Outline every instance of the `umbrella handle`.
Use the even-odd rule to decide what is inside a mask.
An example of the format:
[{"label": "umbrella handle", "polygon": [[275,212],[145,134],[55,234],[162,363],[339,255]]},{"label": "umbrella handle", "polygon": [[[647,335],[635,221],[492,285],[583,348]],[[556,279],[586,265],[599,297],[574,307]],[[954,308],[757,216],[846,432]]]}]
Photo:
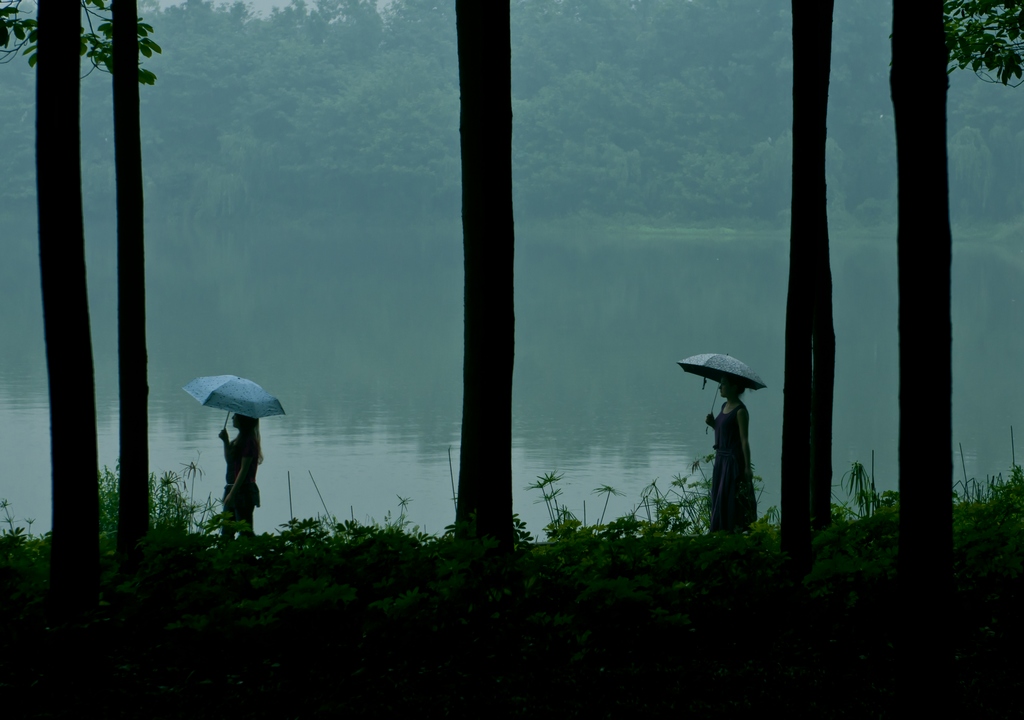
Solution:
[{"label": "umbrella handle", "polygon": [[226,429],[226,426],[231,414],[229,410],[228,413],[227,413],[223,429]]},{"label": "umbrella handle", "polygon": [[[711,408],[711,415],[714,416],[715,403],[718,398],[717,394],[713,396]],[[705,431],[706,436],[710,426],[706,426]],[[719,383],[719,388],[721,387],[721,383]],[[705,379],[705,385],[706,383],[706,377]]]}]

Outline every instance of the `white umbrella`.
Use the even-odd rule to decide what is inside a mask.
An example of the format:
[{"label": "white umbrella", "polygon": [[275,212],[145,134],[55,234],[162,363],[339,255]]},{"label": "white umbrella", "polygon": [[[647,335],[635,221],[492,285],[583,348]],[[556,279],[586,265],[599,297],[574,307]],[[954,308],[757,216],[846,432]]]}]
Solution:
[{"label": "white umbrella", "polygon": [[280,402],[253,381],[231,375],[198,377],[182,388],[205,406],[223,410],[254,418],[259,418],[285,414]]},{"label": "white umbrella", "polygon": [[723,354],[711,353],[706,353],[688,357],[678,362],[684,371],[715,381],[720,383],[726,374],[736,377],[745,386],[754,390],[765,388],[765,384],[758,375],[745,364],[735,358]]}]

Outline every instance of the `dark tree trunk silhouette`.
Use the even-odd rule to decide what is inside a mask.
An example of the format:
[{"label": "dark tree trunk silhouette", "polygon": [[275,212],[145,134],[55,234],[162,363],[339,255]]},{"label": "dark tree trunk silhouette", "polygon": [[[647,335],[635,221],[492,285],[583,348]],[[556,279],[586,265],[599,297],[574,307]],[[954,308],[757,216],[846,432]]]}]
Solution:
[{"label": "dark tree trunk silhouette", "polygon": [[52,621],[68,620],[97,605],[99,577],[99,520],[94,375],[89,320],[82,207],[79,123],[80,29],[80,5],[68,2],[44,2],[39,4],[36,147],[41,285],[50,401],[53,522],[48,609]]},{"label": "dark tree trunk silhouette", "polygon": [[[825,172],[826,120],[831,48],[832,0],[821,2],[794,0],[792,7],[794,72],[793,87],[793,147],[790,266],[787,302],[781,488],[782,520],[782,548],[789,556],[793,573],[799,577],[809,572],[811,560],[810,533],[810,484],[812,467],[807,444],[831,439],[831,390],[825,393],[826,378],[834,373],[834,368],[823,369],[814,376],[816,418],[822,421],[812,435],[812,336],[820,329],[819,348],[827,347],[825,328],[831,329],[831,276],[828,267],[828,241]],[[818,456],[826,454],[824,446],[819,444]],[[827,304],[821,298],[826,291],[829,295]],[[827,271],[827,282],[818,276]],[[830,467],[830,450],[826,453]]]},{"label": "dark tree trunk silhouette", "polygon": [[899,692],[908,709],[927,714],[929,704],[944,705],[952,679],[953,653],[946,626],[952,607],[952,533],[951,318],[950,314],[951,234],[949,222],[946,133],[947,51],[944,41],[943,6],[942,0],[894,0],[893,9],[891,89],[894,110],[898,169],[898,253],[900,376],[899,463],[900,515],[898,571],[901,673]]},{"label": "dark tree trunk silhouette", "polygon": [[148,529],[149,516],[148,453],[148,398],[145,295],[144,230],[144,210],[138,68],[139,52],[136,32],[137,0],[117,0],[112,8],[113,89],[118,259],[118,333],[120,432],[120,485],[117,548],[122,555],[131,555]]},{"label": "dark tree trunk silhouette", "polygon": [[813,185],[814,211],[811,216],[814,226],[815,247],[813,272],[814,284],[814,308],[812,320],[812,373],[810,457],[811,469],[811,514],[813,526],[820,530],[831,523],[832,438],[835,362],[835,340],[832,297],[832,278],[830,264],[830,244],[827,213],[826,154],[828,94],[829,89],[833,11],[834,0],[814,4],[816,30],[814,35],[817,77],[813,87],[814,120],[819,131],[814,136],[815,163],[817,176]]},{"label": "dark tree trunk silhouette", "polygon": [[832,438],[835,365],[835,338],[832,307],[832,284],[829,255],[829,239],[826,225],[816,259],[814,315],[812,329],[813,368],[812,375],[810,460],[811,464],[811,513],[813,528],[820,530],[831,524],[831,502],[833,471],[832,464]]},{"label": "dark tree trunk silhouette", "polygon": [[478,535],[496,537],[502,550],[512,548],[511,400],[514,357],[514,320],[513,283],[514,233],[512,202],[511,157],[511,54],[509,5],[484,3],[474,0],[456,0],[461,111],[460,115],[465,279],[464,392],[457,519],[463,522],[475,514]]}]

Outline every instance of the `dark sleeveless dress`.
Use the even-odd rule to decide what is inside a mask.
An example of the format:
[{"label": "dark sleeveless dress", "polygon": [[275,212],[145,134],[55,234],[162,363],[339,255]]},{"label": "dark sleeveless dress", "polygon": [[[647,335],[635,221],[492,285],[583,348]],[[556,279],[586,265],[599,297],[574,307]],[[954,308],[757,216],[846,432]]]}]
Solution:
[{"label": "dark sleeveless dress", "polygon": [[725,402],[721,412],[715,420],[715,448],[716,452],[711,485],[711,515],[710,532],[723,530],[731,532],[746,530],[756,519],[756,501],[752,482],[746,479],[744,460],[737,416],[738,409],[746,407],[741,404],[728,413],[724,412]]}]

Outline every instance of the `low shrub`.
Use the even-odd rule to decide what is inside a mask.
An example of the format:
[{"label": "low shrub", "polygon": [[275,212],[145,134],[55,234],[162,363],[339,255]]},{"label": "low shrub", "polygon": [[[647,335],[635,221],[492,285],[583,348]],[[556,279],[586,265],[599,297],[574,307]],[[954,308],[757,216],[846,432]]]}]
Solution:
[{"label": "low shrub", "polygon": [[[745,533],[692,534],[693,525],[671,501],[651,492],[645,508],[600,525],[586,525],[560,512],[547,530],[550,542],[536,544],[517,518],[515,551],[500,555],[492,542],[470,539],[450,528],[441,536],[422,534],[403,521],[383,525],[317,520],[293,521],[276,533],[229,540],[221,528],[238,529],[222,515],[208,519],[197,533],[181,522],[156,522],[142,544],[143,561],[131,573],[120,567],[108,537],[105,541],[101,606],[74,632],[46,629],[43,612],[49,539],[7,530],[0,539],[0,597],[5,643],[0,674],[41,705],[28,715],[72,715],[50,674],[69,637],[85,638],[99,654],[96,663],[132,702],[159,705],[167,718],[240,711],[251,717],[269,716],[270,698],[287,698],[296,716],[395,710],[445,714],[496,698],[510,711],[583,713],[599,700],[608,715],[618,708],[681,709],[724,717],[771,703],[779,707],[838,718],[885,714],[895,691],[894,610],[899,504],[887,500],[860,519],[844,516],[814,537],[814,569],[801,583],[792,579],[779,545],[779,528],[764,518]],[[1006,671],[993,674],[1021,637],[1016,610],[1020,597],[1024,499],[1024,474],[1017,468],[986,498],[955,505],[955,570],[960,613],[943,629],[957,640],[961,686],[974,699],[1021,684]],[[976,716],[999,716],[995,704],[976,706]]]}]

